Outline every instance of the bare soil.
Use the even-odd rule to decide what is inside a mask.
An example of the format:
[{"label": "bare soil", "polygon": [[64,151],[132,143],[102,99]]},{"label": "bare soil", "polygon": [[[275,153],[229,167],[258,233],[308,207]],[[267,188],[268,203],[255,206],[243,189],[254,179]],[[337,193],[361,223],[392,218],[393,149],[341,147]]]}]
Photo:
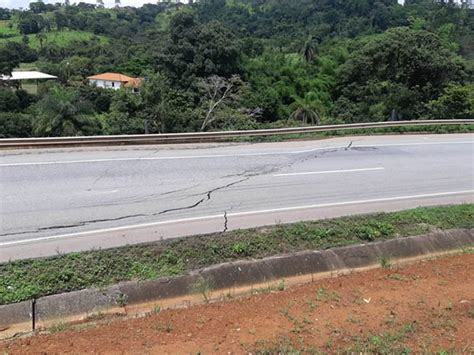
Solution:
[{"label": "bare soil", "polygon": [[427,261],[401,267],[390,267],[332,278],[282,290],[283,284],[273,289],[261,290],[255,295],[223,302],[195,306],[185,309],[165,310],[140,319],[105,319],[74,327],[58,326],[46,333],[0,343],[0,353],[14,354],[97,353],[171,354],[252,353],[317,352],[360,351],[400,353],[404,351],[474,353],[474,254],[465,254]]}]

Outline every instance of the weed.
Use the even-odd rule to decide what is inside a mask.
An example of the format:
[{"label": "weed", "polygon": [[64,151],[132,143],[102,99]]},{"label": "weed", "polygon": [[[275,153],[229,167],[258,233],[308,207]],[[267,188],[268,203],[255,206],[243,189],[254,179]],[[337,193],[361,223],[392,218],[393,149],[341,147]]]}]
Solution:
[{"label": "weed", "polygon": [[468,311],[468,315],[469,317],[474,319],[474,307],[470,308]]},{"label": "weed", "polygon": [[161,332],[171,333],[173,331],[174,327],[171,321],[169,321],[164,324],[161,324],[157,325],[156,329]]},{"label": "weed", "polygon": [[125,307],[128,303],[128,295],[121,293],[117,295],[115,300],[116,304],[120,306],[121,307]]},{"label": "weed", "polygon": [[410,354],[411,350],[405,346],[407,338],[416,331],[415,325],[410,323],[404,326],[396,332],[391,332],[369,336],[365,339],[357,339],[355,345],[352,346],[346,351],[352,353],[365,353],[388,354]]},{"label": "weed", "polygon": [[155,306],[153,309],[152,313],[155,314],[159,314],[161,311],[161,307],[159,306]]},{"label": "weed", "polygon": [[210,300],[211,284],[210,280],[204,278],[204,277],[200,276],[198,280],[192,285],[192,291],[197,294],[201,295],[205,303],[208,303]]},{"label": "weed", "polygon": [[393,273],[386,276],[385,279],[390,280],[405,281],[407,280],[404,276],[397,273]]},{"label": "weed", "polygon": [[279,282],[277,287],[278,291],[284,291],[285,289],[285,280],[283,279],[281,280],[279,281],[281,282]]},{"label": "weed", "polygon": [[329,292],[324,288],[319,288],[316,293],[316,300],[319,301],[323,301],[327,302],[330,301],[334,301],[338,303],[340,302],[340,296],[335,292]]},{"label": "weed", "polygon": [[56,333],[64,331],[67,329],[67,324],[63,322],[61,322],[56,324],[55,324],[49,328],[48,329],[49,332],[52,333]]},{"label": "weed", "polygon": [[380,256],[378,260],[379,260],[379,264],[380,264],[382,268],[389,268],[393,265],[392,264],[389,258],[385,256]]},{"label": "weed", "polygon": [[94,313],[89,315],[86,317],[86,321],[96,321],[104,319],[107,316],[104,313],[100,312],[96,313]]},{"label": "weed", "polygon": [[312,300],[308,300],[307,303],[308,307],[310,311],[314,311],[317,307],[317,304]]},{"label": "weed", "polygon": [[[254,229],[231,231],[224,236],[217,234],[170,240],[164,240],[148,244],[60,255],[48,258],[16,261],[0,264],[0,304],[14,303],[51,294],[66,292],[92,287],[103,288],[121,281],[154,279],[160,277],[170,277],[212,265],[240,259],[244,257],[259,258],[290,252],[306,250],[323,249],[359,243],[361,241],[383,240],[397,236],[407,236],[418,235],[432,229],[470,228],[474,227],[474,204],[463,204],[458,206],[418,208],[399,212],[347,217],[283,225]],[[472,254],[472,248],[463,251]]]}]

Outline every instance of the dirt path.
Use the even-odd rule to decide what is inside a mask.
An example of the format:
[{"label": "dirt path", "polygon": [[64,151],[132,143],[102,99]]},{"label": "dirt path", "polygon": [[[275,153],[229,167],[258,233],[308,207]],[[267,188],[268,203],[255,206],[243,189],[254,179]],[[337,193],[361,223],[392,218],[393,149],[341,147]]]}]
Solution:
[{"label": "dirt path", "polygon": [[405,349],[413,351],[442,351],[470,353],[474,351],[474,254],[458,256],[423,262],[404,267],[388,268],[338,277],[284,290],[262,290],[260,294],[225,302],[192,307],[187,309],[169,310],[140,319],[107,321],[102,319],[100,324],[89,324],[84,329],[68,329],[24,339],[0,343],[0,353],[82,353],[86,352],[113,353],[207,354],[214,353],[284,352],[289,350],[332,352],[344,350],[381,352],[385,350],[398,353]]}]

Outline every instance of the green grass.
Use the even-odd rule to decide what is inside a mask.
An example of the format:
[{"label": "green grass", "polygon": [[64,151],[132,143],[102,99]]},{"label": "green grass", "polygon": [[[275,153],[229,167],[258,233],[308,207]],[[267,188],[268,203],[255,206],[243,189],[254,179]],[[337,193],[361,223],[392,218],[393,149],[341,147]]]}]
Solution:
[{"label": "green grass", "polygon": [[361,243],[422,234],[436,229],[469,228],[474,227],[474,203],[454,206],[425,208],[419,208],[400,212],[348,217],[275,226],[255,229],[250,229],[185,238],[111,249],[68,254],[42,259],[24,260],[0,264],[0,304],[8,304],[41,296],[91,287],[100,287],[128,280],[145,280],[159,277],[180,275],[192,270],[219,263],[248,258],[261,258],[284,253],[307,250],[322,249]]},{"label": "green grass", "polygon": [[[93,33],[80,31],[63,31],[59,32],[51,32],[45,33],[46,37],[43,43],[44,46],[48,43],[53,43],[61,47],[66,47],[72,43],[78,41],[88,41],[94,38],[98,38],[101,43],[105,43],[109,40],[106,37],[93,35]],[[31,48],[38,49],[40,48],[40,42],[35,34],[26,35],[29,39],[29,45]],[[7,38],[0,38],[0,44],[5,43],[9,41],[22,42],[24,36],[18,35],[13,37]]]},{"label": "green grass", "polygon": [[240,141],[263,142],[277,142],[290,140],[309,139],[322,139],[330,137],[335,137],[364,135],[411,134],[437,134],[460,133],[474,133],[474,124],[466,124],[464,125],[446,125],[424,126],[411,126],[393,127],[379,128],[357,129],[310,133],[277,135],[273,136],[251,137],[242,137],[234,138],[233,141],[242,142]]},{"label": "green grass", "polygon": [[15,36],[19,35],[19,32],[14,26],[10,28],[9,25],[11,22],[7,20],[0,20],[0,38],[4,37],[8,37]]},{"label": "green grass", "polygon": [[411,323],[405,325],[401,328],[380,334],[373,334],[361,339],[357,339],[354,345],[344,351],[347,353],[393,354],[409,354],[413,352],[405,345],[408,338],[410,338],[416,331],[416,325]]}]

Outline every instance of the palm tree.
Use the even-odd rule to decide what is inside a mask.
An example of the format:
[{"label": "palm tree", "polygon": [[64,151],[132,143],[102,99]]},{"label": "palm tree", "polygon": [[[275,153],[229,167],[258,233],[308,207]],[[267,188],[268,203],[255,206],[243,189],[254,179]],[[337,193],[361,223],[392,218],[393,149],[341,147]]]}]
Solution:
[{"label": "palm tree", "polygon": [[321,117],[320,110],[321,105],[315,92],[309,92],[305,94],[304,98],[294,97],[295,100],[294,103],[290,106],[293,110],[289,118],[295,120],[301,120],[305,124],[311,123],[319,125]]},{"label": "palm tree", "polygon": [[43,32],[39,32],[36,34],[36,38],[38,39],[40,46],[40,50],[43,50],[43,45],[45,38],[46,40],[46,36]]},{"label": "palm tree", "polygon": [[52,88],[50,92],[41,100],[36,104],[37,118],[33,123],[33,131],[35,135],[44,136],[74,136],[83,134],[83,130],[92,127],[93,123],[90,115],[93,113],[92,107],[78,98],[78,93],[72,89],[65,89],[58,86]]},{"label": "palm tree", "polygon": [[310,35],[308,37],[301,50],[301,52],[305,60],[309,63],[313,61],[316,55],[316,46],[315,39]]}]

